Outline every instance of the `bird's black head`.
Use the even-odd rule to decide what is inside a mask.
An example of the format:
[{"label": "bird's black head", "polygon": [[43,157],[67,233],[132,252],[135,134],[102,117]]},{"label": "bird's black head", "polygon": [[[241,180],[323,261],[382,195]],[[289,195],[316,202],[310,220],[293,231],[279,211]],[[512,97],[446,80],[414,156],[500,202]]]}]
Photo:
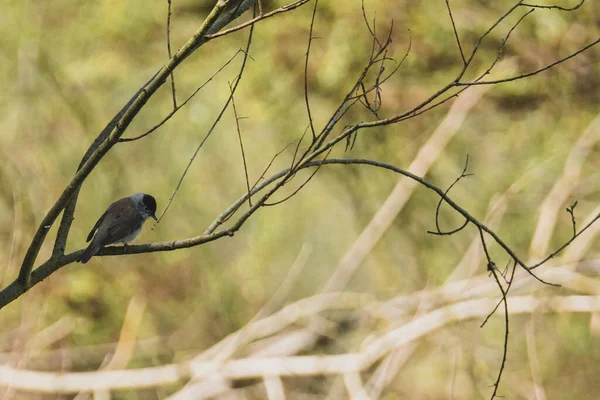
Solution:
[{"label": "bird's black head", "polygon": [[157,205],[156,201],[154,197],[148,194],[144,194],[142,200],[146,213],[147,212],[148,216],[153,218],[153,219],[157,220],[157,218],[155,214],[156,213]]}]

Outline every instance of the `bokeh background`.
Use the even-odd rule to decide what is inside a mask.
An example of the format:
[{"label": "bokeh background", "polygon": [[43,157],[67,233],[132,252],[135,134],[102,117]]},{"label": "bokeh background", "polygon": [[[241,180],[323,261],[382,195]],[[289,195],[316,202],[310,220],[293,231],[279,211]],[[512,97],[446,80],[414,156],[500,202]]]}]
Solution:
[{"label": "bokeh background", "polygon": [[[287,202],[258,211],[235,236],[191,249],[133,256],[94,258],[88,265],[67,265],[0,312],[0,358],[13,367],[55,371],[94,371],[110,360],[128,309],[135,305],[142,315],[128,369],[187,360],[243,326],[270,300],[303,248],[308,257],[301,273],[285,296],[285,303],[316,294],[398,182],[398,176],[368,167],[323,167],[307,187]],[[0,11],[0,240],[0,282],[4,287],[17,277],[19,264],[39,223],[72,176],[82,156],[99,131],[147,79],[166,61],[166,1],[125,1],[57,2],[2,1]],[[469,154],[469,171],[475,174],[453,188],[452,197],[481,220],[502,194],[505,207],[494,224],[500,235],[527,260],[541,205],[559,179],[573,146],[599,113],[600,81],[599,51],[595,47],[563,65],[532,78],[492,87],[479,99],[425,177],[444,188],[459,175]],[[113,200],[141,191],[154,194],[162,212],[189,160],[226,100],[241,61],[240,56],[158,131],[140,141],[116,145],[84,183],[67,248],[68,252],[83,248],[90,227]],[[256,25],[249,61],[235,99],[241,126],[251,182],[258,178],[273,155],[304,133],[308,121],[303,98],[304,61],[312,8],[311,4]],[[382,300],[442,285],[465,256],[477,232],[471,228],[448,238],[432,236],[437,198],[425,188],[417,189],[355,274],[347,290],[369,293]],[[500,393],[509,398],[534,398],[526,332],[533,331],[543,392],[548,399],[595,399],[599,391],[600,339],[591,314],[514,315],[507,368]],[[502,318],[499,314],[482,330],[480,319],[456,324],[425,338],[384,393],[384,399],[476,399],[488,396],[502,356]],[[392,56],[400,60],[411,40],[411,51],[398,73],[383,86],[381,116],[389,116],[410,108],[453,79],[461,65],[443,1],[370,0],[366,5],[368,16],[376,15],[378,31],[382,36],[393,18]],[[200,151],[162,223],[147,224],[137,242],[168,241],[197,235],[246,189],[233,113],[229,109],[211,137]],[[316,127],[324,124],[364,66],[372,46],[358,0],[320,3],[308,69],[310,97]],[[600,31],[600,4],[588,0],[577,12],[536,11],[515,30],[504,51],[498,75],[529,71],[551,62],[598,38]],[[337,149],[333,155],[369,158],[407,168],[450,110],[450,103],[407,122],[361,132],[352,150]],[[598,132],[578,158],[582,169],[568,180],[573,184],[551,236],[551,249],[571,235],[570,217],[563,209],[577,199],[576,214],[582,222],[600,201]],[[177,94],[181,101],[247,42],[246,30],[207,43],[176,71]],[[455,19],[466,50],[511,5],[512,1],[452,1]],[[211,1],[174,0],[172,20],[172,45],[176,49],[188,40],[211,8]],[[170,88],[166,84],[133,122],[126,137],[145,132],[171,110]],[[287,380],[288,398],[325,398],[334,378]],[[513,16],[484,42],[470,76],[483,70],[494,59],[503,36],[523,12]],[[181,386],[111,393],[115,399],[163,399]],[[338,353],[356,349],[356,335],[325,342],[308,353]],[[595,279],[598,240],[591,239],[582,257],[587,275]],[[5,399],[69,398],[73,395],[45,395],[0,388]],[[235,395],[253,398],[265,397],[258,384],[238,389]],[[293,152],[291,147],[274,163],[273,172],[289,165]],[[373,119],[371,115],[357,108],[347,116],[347,122]],[[573,294],[569,289],[539,287],[537,293],[548,295]],[[441,221],[449,226],[462,221],[445,209]],[[43,247],[37,262],[47,259],[52,249],[51,241]],[[267,10],[283,5],[280,1],[262,1]],[[482,274],[486,264],[479,259],[473,269]],[[356,327],[364,337],[373,327]]]}]

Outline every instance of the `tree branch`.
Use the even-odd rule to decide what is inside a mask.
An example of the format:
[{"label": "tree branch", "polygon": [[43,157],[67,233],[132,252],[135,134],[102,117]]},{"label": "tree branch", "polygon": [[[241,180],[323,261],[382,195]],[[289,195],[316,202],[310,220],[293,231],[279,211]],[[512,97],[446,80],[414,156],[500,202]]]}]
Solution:
[{"label": "tree branch", "polygon": [[[84,391],[145,388],[174,384],[190,378],[198,379],[221,378],[233,380],[242,380],[267,376],[286,377],[329,375],[362,372],[395,349],[418,340],[450,324],[484,316],[496,300],[490,298],[463,301],[433,310],[377,337],[361,351],[342,354],[311,356],[261,357],[254,356],[231,360],[221,364],[213,361],[195,361],[129,370],[54,373],[19,369],[4,365],[0,365],[0,385],[13,387],[20,390],[48,393],[72,393]],[[349,293],[333,293],[303,300],[292,304],[270,317],[255,322],[256,327],[266,325],[267,321],[277,330],[299,319],[327,309],[366,309],[371,306],[365,296]],[[554,313],[569,312],[600,312],[600,296],[557,296],[549,297],[515,296],[508,298],[510,314]]]},{"label": "tree branch", "polygon": [[[186,59],[194,50],[207,41],[206,35],[215,32],[235,18],[246,9],[241,6],[219,18],[231,0],[220,0],[213,8],[199,29],[155,75],[123,108],[96,139],[88,151],[89,156],[80,168],[43,219],[34,236],[23,260],[17,280],[19,285],[29,289],[32,269],[38,254],[49,230],[70,200],[74,199],[69,215],[65,213],[64,223],[53,251],[54,258],[64,250],[72,218],[71,210],[74,211],[76,198],[74,197],[83,182],[107,152],[116,144],[131,122],[149,99],[165,81],[172,71]],[[244,0],[241,5],[251,5],[254,0]]]},{"label": "tree branch", "polygon": [[[228,236],[233,236],[254,213],[279,189],[294,170],[293,168],[287,168],[272,176],[241,197],[223,212],[216,220],[227,218],[233,210],[238,209],[239,205],[272,183],[278,183],[264,195],[230,227],[220,231],[203,234],[195,237],[167,242],[138,245],[120,246],[113,246],[102,248],[97,255],[104,256],[109,256],[170,251],[197,246],[209,242]],[[307,161],[296,167],[296,170],[327,165],[368,165],[396,172],[413,180],[433,191],[455,210],[475,226],[490,235],[506,252],[513,259],[532,276],[543,283],[547,283],[536,276],[532,271],[500,237],[494,232],[446,195],[444,190],[424,179],[408,171],[385,163],[364,159],[344,158],[346,159],[334,159]],[[33,272],[30,284],[27,288],[15,281],[0,292],[0,309],[14,300],[24,293],[32,286],[38,283],[60,268],[77,260],[84,250],[83,249],[64,256],[49,260]],[[597,219],[594,219],[579,231],[578,236],[586,231]],[[564,248],[566,244],[559,248],[552,256]],[[568,242],[569,243],[576,238],[571,237]],[[538,267],[542,263],[537,263],[534,267]],[[214,222],[211,226],[219,226]],[[550,255],[544,262],[551,259]]]}]

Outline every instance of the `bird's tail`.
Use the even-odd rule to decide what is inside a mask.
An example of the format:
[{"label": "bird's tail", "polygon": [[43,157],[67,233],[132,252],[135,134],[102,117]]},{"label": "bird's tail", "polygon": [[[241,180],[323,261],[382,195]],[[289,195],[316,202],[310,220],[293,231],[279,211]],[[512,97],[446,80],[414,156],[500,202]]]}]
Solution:
[{"label": "bird's tail", "polygon": [[87,263],[99,250],[101,246],[99,246],[93,239],[92,241],[86,249],[78,260],[80,262],[83,264]]}]

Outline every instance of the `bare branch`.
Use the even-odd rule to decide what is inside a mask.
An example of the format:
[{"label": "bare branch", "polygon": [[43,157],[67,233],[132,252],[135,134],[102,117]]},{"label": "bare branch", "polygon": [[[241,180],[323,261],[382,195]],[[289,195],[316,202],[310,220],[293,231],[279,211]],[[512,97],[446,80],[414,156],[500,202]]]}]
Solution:
[{"label": "bare branch", "polygon": [[373,26],[372,28],[370,24],[367,17],[365,8],[364,4],[364,0],[361,0],[361,10],[363,18],[364,21],[369,33],[373,39],[373,44],[371,52],[371,59],[374,53],[376,43],[378,47],[382,47],[381,43],[379,41],[375,32],[376,27],[375,26],[375,18],[374,16]]},{"label": "bare branch", "polygon": [[571,59],[600,43],[600,38],[599,38],[576,51],[562,58],[543,67],[530,72],[521,74],[511,77],[501,79],[486,81],[460,82],[455,83],[456,86],[465,86],[488,85],[517,81],[529,77],[534,76],[550,69],[566,61]]},{"label": "bare branch", "polygon": [[[177,104],[174,70],[186,57],[205,42],[250,26],[250,30],[246,49],[240,71],[230,89],[230,96],[208,132],[204,136],[189,161],[161,216],[161,220],[169,208],[197,154],[214,130],[231,102],[244,166],[246,192],[218,216],[202,235],[166,242],[124,247],[109,247],[101,250],[100,255],[122,255],[174,250],[196,246],[225,237],[234,236],[259,209],[284,202],[301,191],[324,165],[368,165],[393,171],[433,191],[439,198],[435,214],[436,235],[448,235],[456,233],[470,225],[476,227],[487,262],[487,268],[501,294],[501,299],[484,320],[484,325],[496,311],[504,313],[505,332],[502,360],[493,388],[492,399],[497,396],[501,379],[507,363],[509,328],[509,313],[542,308],[536,299],[508,297],[518,268],[538,281],[547,284],[546,275],[532,271],[554,257],[600,218],[600,213],[593,218],[578,232],[574,213],[575,203],[567,211],[571,217],[573,236],[534,266],[527,265],[503,239],[491,229],[449,197],[450,190],[467,174],[468,159],[460,176],[445,191],[419,176],[424,175],[375,161],[360,159],[328,159],[334,147],[344,140],[350,149],[364,129],[381,127],[414,118],[460,95],[468,88],[514,81],[536,75],[572,58],[596,45],[600,39],[565,57],[531,72],[488,81],[483,80],[499,62],[507,42],[520,23],[536,9],[542,8],[569,11],[579,8],[583,3],[571,8],[556,6],[536,6],[519,1],[503,14],[480,36],[471,52],[465,55],[449,1],[445,1],[454,36],[463,64],[454,78],[426,99],[410,109],[381,119],[383,85],[400,67],[410,51],[411,42],[402,61],[398,64],[390,54],[393,22],[384,41],[376,36],[376,20],[370,25],[362,2],[363,18],[372,37],[370,56],[364,69],[321,131],[315,130],[308,92],[308,66],[318,2],[314,3],[304,66],[304,98],[309,120],[312,142],[301,152],[302,138],[298,141],[289,168],[263,179],[277,155],[271,161],[255,184],[251,187],[234,94],[244,72],[255,22],[306,4],[309,0],[295,2],[268,13],[263,13],[261,2],[252,0],[220,0],[201,29],[175,55],[171,55],[170,21],[172,0],[168,0],[167,27],[167,46],[169,61],[130,101],[113,121],[114,125],[101,133],[97,144],[92,145],[78,172],[44,220],[27,253],[17,280],[0,292],[0,308],[12,301],[55,271],[77,259],[82,250],[65,255],[64,250],[80,185],[105,154],[118,142],[138,140],[157,130],[194,96],[208,81],[201,86],[181,105]],[[108,390],[125,387],[124,376],[140,380],[126,382],[143,387],[190,379],[191,386],[209,388],[211,379],[216,378],[220,386],[214,393],[224,389],[227,380],[264,379],[269,398],[285,398],[281,376],[341,374],[352,398],[368,398],[360,375],[400,346],[409,343],[451,322],[485,315],[494,300],[453,304],[416,317],[411,321],[379,334],[358,353],[317,357],[251,357],[232,359],[234,355],[258,335],[253,331],[240,331],[228,348],[213,357],[205,356],[167,368],[146,370],[145,380],[135,371],[121,371],[122,375],[101,375],[111,371],[97,371],[93,377],[107,379],[108,387],[94,387],[90,390]],[[173,111],[148,132],[130,139],[121,139],[129,124],[146,102],[170,76]],[[466,77],[483,42],[501,23],[522,6],[530,7],[508,31],[489,67],[475,79]],[[29,380],[43,379],[55,390],[66,392],[90,384],[92,375],[32,375],[26,370]],[[32,272],[38,252],[47,232],[63,209],[64,214],[52,257]],[[350,123],[334,135],[335,127],[356,103],[364,105],[376,120]],[[442,231],[440,227],[440,210],[443,201],[464,218],[463,225],[451,231]],[[284,199],[273,202],[282,188],[306,168],[313,168],[309,177]],[[330,335],[335,329],[335,323],[315,314],[309,316],[308,329],[318,325],[318,334]],[[498,269],[490,254],[487,241],[492,246],[496,243],[509,257],[504,271]],[[219,32],[224,26],[254,4],[254,17],[244,24]],[[295,349],[308,345],[316,334],[308,332],[310,337],[301,344],[292,344]],[[0,376],[18,377],[20,371],[2,370]],[[250,207],[240,215],[235,214],[247,201]],[[390,61],[394,62],[391,74],[385,71]],[[486,305],[485,310],[473,308]],[[345,285],[343,278],[337,285]]]},{"label": "bare branch", "polygon": [[[134,254],[163,251],[172,251],[178,249],[191,247],[227,236],[232,236],[242,227],[246,220],[265,204],[268,199],[276,192],[291,175],[292,169],[286,169],[268,179],[251,191],[251,196],[271,183],[280,180],[277,184],[264,195],[244,214],[229,228],[218,232],[175,241],[122,247],[117,246],[102,248],[98,255],[111,255]],[[557,286],[541,279],[532,272],[532,268],[527,266],[503,240],[495,233],[447,196],[442,189],[420,177],[413,174],[408,171],[383,163],[370,160],[358,159],[330,159],[326,160],[307,161],[302,163],[297,168],[319,167],[324,164],[349,165],[353,164],[362,165],[369,165],[393,171],[403,175],[417,182],[433,191],[455,210],[479,229],[489,234],[494,240],[498,244],[530,275],[542,283]],[[80,250],[55,260],[50,260],[35,271],[39,273],[32,275],[32,285],[37,283],[59,268],[77,259],[84,250]],[[2,307],[18,297],[27,290],[15,282],[0,292],[0,306]],[[578,233],[580,234],[585,231],[600,215]],[[237,200],[243,202],[247,200],[248,193]],[[571,239],[557,251],[560,251],[575,238]],[[536,267],[544,263],[536,263]],[[546,261],[552,257],[549,256]]]},{"label": "bare branch", "polygon": [[309,120],[309,125],[311,130],[312,136],[312,141],[315,142],[316,140],[316,135],[313,123],[308,94],[308,65],[311,46],[313,39],[313,30],[315,18],[319,0],[315,0],[314,6],[311,19],[307,49],[305,57],[304,74],[304,95],[306,108]]},{"label": "bare branch", "polygon": [[268,400],[285,400],[285,392],[282,380],[276,376],[265,376],[264,379],[264,383],[267,394]]},{"label": "bare branch", "polygon": [[[101,144],[105,142],[125,113],[132,105],[147,85],[157,76],[158,72],[144,84],[120,110],[100,133],[85,153],[78,167],[77,171],[79,171],[98,148]],[[68,237],[73,219],[80,188],[79,186],[73,193],[64,209],[63,216],[60,223],[52,254],[53,258],[63,256],[65,250]]]},{"label": "bare branch", "polygon": [[[204,236],[212,233],[221,225],[232,217],[241,206],[246,199],[248,199],[248,194],[245,194],[243,198],[227,208],[215,219],[203,233]],[[293,141],[287,145],[281,150],[273,156],[261,175],[254,184],[251,189],[249,195],[251,196],[272,181],[267,183],[263,182],[264,177],[275,160],[296,141]],[[263,186],[258,187],[261,181]]]},{"label": "bare branch", "polygon": [[370,400],[370,398],[366,391],[359,373],[357,372],[347,372],[343,374],[344,382],[346,386],[348,394],[348,398],[352,400]]},{"label": "bare branch", "polygon": [[541,260],[530,267],[532,270],[544,264],[553,258],[567,247],[577,238],[583,233],[589,229],[600,217],[600,212],[593,219],[574,235],[546,257]]},{"label": "bare branch", "polygon": [[234,32],[245,28],[249,26],[253,26],[257,22],[269,18],[275,15],[293,10],[309,2],[311,0],[298,0],[268,13],[262,14],[256,17],[245,23],[239,25],[219,32],[206,35],[206,40],[211,40]]},{"label": "bare branch", "polygon": [[249,181],[247,163],[243,143],[239,122],[240,117],[238,117],[233,91],[233,88],[230,84],[232,109],[234,114],[235,124],[240,146],[242,159],[243,163],[245,178],[247,189],[249,206],[252,207],[252,204],[250,194],[250,185]]},{"label": "bare branch", "polygon": [[[320,163],[320,165],[311,174],[299,187],[294,190],[294,192],[287,196],[283,199],[272,203],[265,203],[262,205],[267,206],[272,206],[280,204],[288,200],[295,195],[311,181],[318,171],[323,164],[324,163]],[[324,160],[327,160],[328,157],[331,152],[329,152],[325,155]],[[292,174],[292,176],[290,178],[294,176]]]},{"label": "bare branch", "polygon": [[501,378],[505,368],[508,350],[509,328],[509,313],[507,295],[506,291],[502,287],[502,285],[499,280],[497,274],[496,270],[493,268],[491,271],[498,285],[498,286],[502,293],[502,301],[504,305],[504,321],[505,325],[504,338],[502,359],[500,367],[497,376],[496,380],[493,385],[493,391],[491,397],[492,400],[497,396],[499,386]]},{"label": "bare branch", "polygon": [[[171,47],[171,37],[170,33],[171,17],[171,12],[172,0],[168,0],[167,25],[166,29],[167,39],[167,44],[168,56],[170,60],[172,58]],[[171,84],[172,95],[173,105],[173,109],[177,109],[177,103],[175,83],[174,72],[171,72],[170,76]]]},{"label": "bare branch", "polygon": [[519,0],[519,1],[497,19],[479,38],[474,47],[463,68],[456,79],[457,83],[462,78],[471,64],[479,49],[484,39],[503,21],[517,9],[519,8],[523,0]]},{"label": "bare branch", "polygon": [[578,4],[572,7],[566,7],[555,5],[538,5],[527,3],[522,3],[521,5],[525,7],[539,8],[542,9],[555,9],[563,11],[572,11],[576,10],[582,6],[584,4],[585,0],[581,0]]},{"label": "bare branch", "polygon": [[[226,1],[217,3],[197,31],[160,70],[132,99],[130,106],[126,106],[121,110],[122,114],[119,118],[115,117],[109,126],[114,122],[114,127],[101,133],[89,149],[90,155],[80,168],[43,219],[40,224],[33,238],[22,263],[17,283],[26,290],[30,287],[31,273],[38,254],[49,230],[58,217],[78,191],[83,182],[108,151],[116,144],[131,122],[150,98],[166,80],[169,74],[200,46],[205,42],[204,36],[211,33],[213,29],[219,29],[234,18],[233,13],[227,18],[219,18],[227,5]],[[59,236],[57,236],[58,242],[55,246],[54,255],[59,254],[64,247],[72,219],[72,215],[65,214],[65,222]],[[74,210],[74,203],[71,210]]]},{"label": "bare branch", "polygon": [[[261,357],[254,356],[231,360],[221,364],[211,361],[196,360],[189,362],[129,370],[55,373],[18,369],[5,365],[0,365],[0,386],[9,385],[15,389],[48,393],[73,393],[82,391],[145,388],[173,384],[189,378],[206,379],[221,377],[233,380],[260,378],[264,376],[282,377],[312,376],[363,372],[395,349],[418,340],[450,324],[481,317],[496,301],[490,298],[463,301],[433,310],[376,338],[359,352],[317,356]],[[278,313],[254,323],[255,329],[262,327],[275,332],[303,317],[307,317],[321,310],[333,309],[370,308],[369,303],[377,303],[367,299],[365,295],[346,293],[333,293],[303,300],[289,305]],[[508,298],[511,307],[505,309],[511,314],[578,312],[600,312],[600,296],[556,296],[550,297],[512,296]]]},{"label": "bare branch", "polygon": [[165,208],[159,217],[157,223],[159,223],[170,207],[172,202],[180,188],[182,183],[198,153],[215,129],[232,100],[236,90],[241,80],[249,55],[249,51],[252,40],[254,25],[252,25],[249,32],[248,39],[243,59],[238,76],[235,78],[233,86],[230,89],[230,94],[228,98],[214,122],[196,149],[185,168],[183,173],[167,203]]},{"label": "bare branch", "polygon": [[201,90],[209,83],[227,66],[241,53],[244,53],[244,50],[240,49],[232,56],[216,71],[205,81],[199,86],[196,89],[192,94],[188,96],[186,100],[175,108],[157,124],[150,129],[144,133],[134,137],[128,138],[120,138],[119,141],[121,143],[132,142],[143,138],[149,135],[155,131],[163,125],[183,107]]},{"label": "bare branch", "polygon": [[515,24],[511,28],[503,40],[497,51],[497,56],[488,68],[488,69],[481,74],[478,78],[473,81],[478,82],[484,77],[491,73],[492,69],[493,69],[500,59],[503,53],[505,47],[512,33],[517,27],[524,19],[536,10],[532,9],[519,18]]},{"label": "bare branch", "polygon": [[453,31],[459,51],[459,53],[463,62],[463,65],[467,66],[467,62],[465,58],[458,33],[452,13],[449,1],[451,0],[446,0],[446,5],[451,22],[452,27]]},{"label": "bare branch", "polygon": [[[449,231],[441,231],[439,224],[439,213],[440,209],[443,199],[440,199],[436,207],[435,219],[436,227],[437,231],[427,231],[431,234],[442,235],[451,235],[460,231],[466,227],[469,221],[466,218],[464,223],[459,227],[453,230]],[[454,185],[455,185],[462,179],[469,176],[474,175],[467,173],[469,159],[467,154],[464,168],[460,175],[448,188],[444,193],[447,195]]]}]

